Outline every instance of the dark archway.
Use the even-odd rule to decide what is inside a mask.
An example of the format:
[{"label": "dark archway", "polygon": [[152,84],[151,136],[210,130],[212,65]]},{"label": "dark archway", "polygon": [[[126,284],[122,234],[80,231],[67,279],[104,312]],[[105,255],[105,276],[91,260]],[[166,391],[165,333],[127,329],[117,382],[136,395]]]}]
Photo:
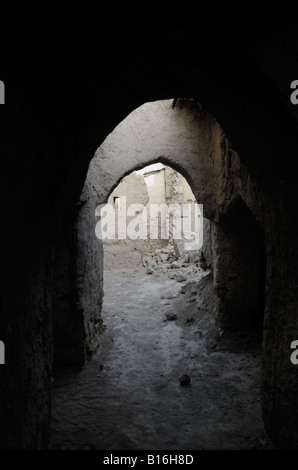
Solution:
[{"label": "dark archway", "polygon": [[[77,449],[86,448],[95,449],[102,448],[115,449],[123,446],[127,449],[159,448],[168,444],[173,449],[213,449],[248,448],[263,435],[260,408],[259,360],[260,356],[259,349],[243,354],[236,342],[231,351],[219,338],[213,338],[217,334],[211,305],[215,303],[216,294],[213,288],[212,274],[205,276],[195,263],[191,264],[182,257],[175,256],[175,250],[155,245],[150,260],[158,263],[147,274],[146,269],[154,266],[144,259],[144,265],[131,262],[122,261],[123,249],[114,241],[114,254],[116,258],[111,270],[104,273],[104,296],[102,318],[107,327],[100,338],[101,350],[86,366],[83,374],[75,373],[70,376],[67,367],[65,381],[58,377],[53,399],[53,449],[62,448]],[[109,196],[109,204],[126,195],[128,203],[133,202],[136,195],[142,201],[143,186],[131,172]],[[192,376],[192,386],[186,390],[178,384],[179,374],[186,370]],[[236,243],[246,232],[234,233],[234,240],[225,240],[231,250],[235,252]],[[205,236],[204,254],[211,251],[211,237]],[[230,328],[238,329],[237,318],[230,317]],[[170,307],[163,307],[164,299],[175,299]],[[129,257],[133,258],[133,244],[129,243]],[[181,284],[190,295],[179,294]],[[241,293],[234,291],[232,300],[237,301]],[[175,313],[176,320],[167,320],[166,315]],[[173,274],[177,270],[177,277],[169,277],[164,268]],[[180,275],[188,284],[176,282]],[[245,264],[239,280],[244,281]],[[103,242],[103,257],[108,247]],[[237,411],[242,408],[246,410],[245,415]],[[89,261],[85,259],[85,263],[94,270]],[[166,256],[166,263],[162,262],[161,256]],[[71,434],[74,427],[78,429],[77,433]],[[199,295],[199,299],[194,298],[194,292]],[[91,380],[96,372],[97,380]],[[72,388],[69,394],[69,381]],[[236,266],[231,266],[231,273]],[[219,349],[214,349],[219,342]]]},{"label": "dark archway", "polygon": [[266,260],[264,235],[257,221],[240,196],[235,196],[228,207],[226,212],[219,224],[219,235],[221,250],[220,257],[224,258],[223,262],[219,264],[219,273],[217,279],[218,284],[217,291],[219,298],[219,315],[223,328],[233,331],[239,331],[257,336],[262,340],[263,332],[263,324],[265,305],[265,292]]}]

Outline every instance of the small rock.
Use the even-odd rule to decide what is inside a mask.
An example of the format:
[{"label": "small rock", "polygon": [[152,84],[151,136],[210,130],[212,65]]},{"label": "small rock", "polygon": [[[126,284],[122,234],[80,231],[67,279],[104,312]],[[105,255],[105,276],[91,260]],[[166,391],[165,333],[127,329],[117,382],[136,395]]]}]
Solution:
[{"label": "small rock", "polygon": [[182,386],[185,386],[190,385],[191,381],[191,380],[190,376],[189,376],[185,374],[181,376],[180,375],[179,381]]},{"label": "small rock", "polygon": [[201,338],[203,335],[202,331],[200,330],[196,330],[196,332],[195,330],[193,334],[197,335]]},{"label": "small rock", "polygon": [[152,275],[154,272],[155,271],[151,268],[147,268],[146,273],[147,274]]},{"label": "small rock", "polygon": [[177,298],[177,294],[173,293],[170,293],[166,295],[165,298],[166,299],[172,299]]},{"label": "small rock", "polygon": [[178,272],[176,275],[176,278],[177,282],[182,282],[187,280],[187,276],[183,273],[182,272]]},{"label": "small rock", "polygon": [[179,266],[178,262],[177,261],[173,261],[170,265],[171,268],[174,269],[178,268]]},{"label": "small rock", "polygon": [[194,318],[192,317],[190,317],[186,319],[186,323],[190,323],[194,322]]},{"label": "small rock", "polygon": [[171,310],[167,310],[165,313],[166,320],[169,321],[173,321],[177,319],[177,314]]}]

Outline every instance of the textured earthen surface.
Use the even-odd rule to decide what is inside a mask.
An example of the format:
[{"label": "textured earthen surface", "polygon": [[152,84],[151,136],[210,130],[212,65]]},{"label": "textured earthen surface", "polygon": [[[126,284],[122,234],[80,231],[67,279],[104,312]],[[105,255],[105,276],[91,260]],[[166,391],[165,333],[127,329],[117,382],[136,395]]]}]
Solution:
[{"label": "textured earthen surface", "polygon": [[[260,382],[261,346],[243,337],[239,340],[233,339],[225,332],[222,336],[213,323],[211,302],[202,303],[201,288],[203,284],[212,291],[212,277],[201,270],[185,282],[180,283],[158,270],[152,275],[147,275],[144,266],[131,269],[110,270],[104,274],[105,294],[102,313],[106,327],[102,337],[102,347],[83,368],[66,367],[56,367],[54,372],[52,428],[51,449],[56,450],[100,449],[111,450],[165,450],[170,451],[219,450],[261,450],[273,448],[263,429],[261,410]],[[196,296],[200,305],[200,311],[197,307]]]}]

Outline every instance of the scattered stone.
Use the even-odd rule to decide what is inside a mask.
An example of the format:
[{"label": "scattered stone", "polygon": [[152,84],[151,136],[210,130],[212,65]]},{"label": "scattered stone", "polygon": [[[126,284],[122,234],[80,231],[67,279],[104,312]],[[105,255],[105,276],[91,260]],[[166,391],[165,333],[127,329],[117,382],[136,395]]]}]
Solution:
[{"label": "scattered stone", "polygon": [[179,381],[182,386],[186,386],[190,385],[191,381],[191,379],[189,375],[183,374],[185,375],[180,376]]},{"label": "scattered stone", "polygon": [[166,299],[172,299],[177,298],[177,294],[173,293],[170,293],[166,295],[165,298]]},{"label": "scattered stone", "polygon": [[147,257],[143,259],[143,266],[146,266],[151,267],[156,266],[156,259],[154,258]]},{"label": "scattered stone", "polygon": [[165,313],[166,320],[169,321],[173,321],[177,319],[177,314],[171,310],[167,310]]},{"label": "scattered stone", "polygon": [[151,268],[147,268],[146,273],[146,274],[150,275],[154,274],[154,270]]},{"label": "scattered stone", "polygon": [[177,261],[173,261],[170,265],[171,268],[174,269],[178,268],[179,266],[178,262]]},{"label": "scattered stone", "polygon": [[176,275],[176,278],[177,282],[182,282],[187,280],[187,276],[183,273],[182,272],[178,272]]},{"label": "scattered stone", "polygon": [[199,339],[200,338],[203,336],[203,332],[201,330],[197,330],[192,334],[198,335]]}]

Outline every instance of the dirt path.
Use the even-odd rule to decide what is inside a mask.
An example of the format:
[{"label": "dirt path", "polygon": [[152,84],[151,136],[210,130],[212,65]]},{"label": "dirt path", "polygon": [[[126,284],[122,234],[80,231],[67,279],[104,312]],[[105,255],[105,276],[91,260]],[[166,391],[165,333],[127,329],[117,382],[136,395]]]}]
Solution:
[{"label": "dirt path", "polygon": [[[214,327],[198,309],[196,303],[179,292],[182,284],[161,274],[147,275],[145,268],[128,272],[107,272],[105,276],[105,294],[103,316],[106,326],[101,349],[84,368],[61,367],[56,369],[53,396],[52,449],[97,449],[112,450],[149,449],[153,450],[238,449],[268,448],[269,444],[264,435],[260,408],[259,375],[261,353],[259,347],[240,342],[233,343],[224,336],[215,335]],[[178,379],[183,373],[191,376],[191,386],[181,386]],[[176,311],[177,319],[173,321],[165,321],[165,311]]]}]

